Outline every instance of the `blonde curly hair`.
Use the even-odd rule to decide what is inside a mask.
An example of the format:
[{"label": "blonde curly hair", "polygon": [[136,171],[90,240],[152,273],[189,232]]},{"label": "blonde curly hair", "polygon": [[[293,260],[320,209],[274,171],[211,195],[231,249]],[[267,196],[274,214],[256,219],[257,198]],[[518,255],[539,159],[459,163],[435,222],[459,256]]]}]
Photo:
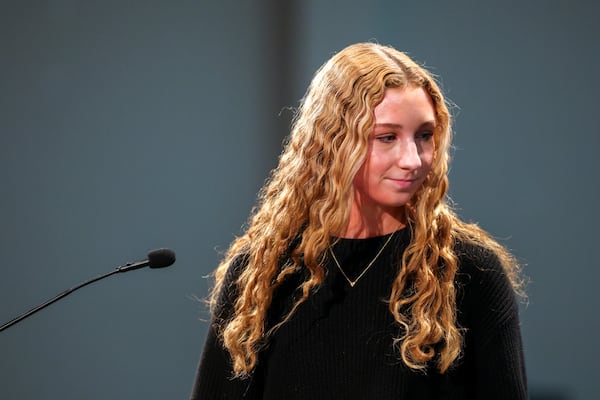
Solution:
[{"label": "blonde curly hair", "polygon": [[[421,87],[428,93],[434,105],[436,121],[434,135],[435,151],[430,173],[404,210],[413,238],[404,254],[388,300],[389,310],[405,333],[395,341],[403,362],[412,369],[422,370],[432,361],[440,372],[444,373],[461,354],[462,334],[456,318],[455,276],[459,265],[454,247],[457,240],[469,241],[490,249],[496,253],[515,289],[520,289],[518,265],[510,254],[478,226],[461,222],[446,202],[448,164],[451,135],[450,114],[441,91],[431,74],[403,53],[393,48],[372,43],[360,43],[349,46],[336,54],[317,71],[300,106],[278,165],[259,194],[258,203],[251,215],[245,233],[233,241],[215,272],[215,283],[210,300],[224,346],[232,357],[234,377],[247,376],[256,366],[258,354],[272,333],[289,319],[296,309],[324,280],[323,260],[332,237],[340,234],[346,226],[353,198],[353,179],[366,157],[368,137],[374,126],[374,109],[383,99],[386,88]],[[275,289],[291,274],[300,269],[306,271],[306,278],[299,287],[301,295],[284,319],[267,331],[266,318]],[[221,320],[216,312],[224,286],[226,273],[234,259],[244,254],[244,265],[233,285],[237,294],[230,314]]]}]

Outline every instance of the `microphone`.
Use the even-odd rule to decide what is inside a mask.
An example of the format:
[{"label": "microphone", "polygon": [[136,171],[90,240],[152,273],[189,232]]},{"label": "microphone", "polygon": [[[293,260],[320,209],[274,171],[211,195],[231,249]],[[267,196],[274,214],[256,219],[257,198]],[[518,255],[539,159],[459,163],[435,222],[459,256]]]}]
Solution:
[{"label": "microphone", "polygon": [[162,248],[151,251],[147,254],[147,259],[127,264],[118,268],[117,267],[117,272],[127,272],[133,270],[142,268],[148,266],[151,268],[162,268],[167,267],[171,265],[175,262],[176,258],[175,253],[171,250],[166,248]]},{"label": "microphone", "polygon": [[65,297],[71,293],[83,287],[117,273],[127,272],[149,266],[151,268],[162,268],[170,266],[175,262],[176,258],[174,251],[166,248],[161,248],[149,252],[145,260],[129,263],[119,267],[114,270],[86,281],[72,288],[65,291],[34,308],[0,326],[0,332],[30,316],[57,301]]}]

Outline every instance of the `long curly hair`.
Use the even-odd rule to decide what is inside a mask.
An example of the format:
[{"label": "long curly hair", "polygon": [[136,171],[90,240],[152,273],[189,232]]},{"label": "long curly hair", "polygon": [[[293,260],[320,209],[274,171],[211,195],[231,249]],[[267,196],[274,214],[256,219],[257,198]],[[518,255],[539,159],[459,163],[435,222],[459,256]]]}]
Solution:
[{"label": "long curly hair", "polygon": [[[244,266],[233,285],[236,292],[231,314],[217,323],[222,340],[232,359],[234,377],[247,376],[256,366],[258,354],[274,330],[281,326],[324,280],[323,262],[332,237],[341,234],[347,223],[353,198],[353,179],[366,157],[369,135],[374,125],[374,109],[383,99],[386,88],[421,87],[428,93],[434,105],[436,121],[434,135],[435,151],[431,169],[423,185],[404,208],[412,239],[404,254],[388,300],[389,310],[405,334],[395,340],[402,361],[412,369],[421,370],[432,361],[440,372],[444,373],[461,354],[462,334],[456,318],[455,278],[459,262],[454,251],[455,240],[465,240],[485,246],[498,255],[515,290],[520,288],[518,265],[510,254],[484,231],[475,225],[462,222],[446,202],[447,178],[451,132],[450,114],[441,91],[431,74],[405,54],[393,48],[372,43],[360,43],[349,46],[333,56],[316,73],[300,105],[278,165],[260,192],[257,205],[250,216],[245,233],[233,241],[215,272],[215,283],[210,299],[212,313],[216,313],[224,286],[226,272],[237,257],[244,254]],[[304,270],[306,278],[298,288],[301,294],[285,318],[269,330],[266,319],[275,289],[291,274],[300,269]]]}]

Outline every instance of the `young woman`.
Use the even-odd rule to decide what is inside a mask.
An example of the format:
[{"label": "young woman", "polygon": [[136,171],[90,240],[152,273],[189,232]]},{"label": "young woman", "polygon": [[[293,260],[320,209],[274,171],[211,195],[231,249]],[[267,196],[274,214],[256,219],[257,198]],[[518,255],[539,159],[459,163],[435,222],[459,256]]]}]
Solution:
[{"label": "young woman", "polygon": [[450,116],[441,91],[429,73],[404,54],[392,48],[371,43],[353,44],[335,55],[318,70],[302,102],[280,162],[262,191],[245,233],[233,242],[215,273],[216,282],[211,299],[212,319],[191,398],[197,399],[527,399],[527,393],[516,294],[521,292],[518,267],[512,256],[483,230],[460,220],[446,203],[447,177],[451,136]]}]

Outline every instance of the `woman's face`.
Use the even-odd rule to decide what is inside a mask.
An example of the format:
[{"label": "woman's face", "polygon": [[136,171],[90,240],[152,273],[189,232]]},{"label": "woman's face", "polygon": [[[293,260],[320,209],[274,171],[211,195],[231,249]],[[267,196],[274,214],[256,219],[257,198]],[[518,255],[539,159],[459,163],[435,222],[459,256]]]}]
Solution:
[{"label": "woman's face", "polygon": [[375,124],[368,140],[368,148],[366,158],[353,181],[354,191],[354,211],[364,215],[376,216],[388,213],[396,217],[401,215],[403,206],[407,204],[422,184],[430,170],[434,154],[434,139],[433,134],[436,122],[434,106],[430,97],[423,88],[410,86],[405,88],[387,88],[383,100],[374,110]]}]

